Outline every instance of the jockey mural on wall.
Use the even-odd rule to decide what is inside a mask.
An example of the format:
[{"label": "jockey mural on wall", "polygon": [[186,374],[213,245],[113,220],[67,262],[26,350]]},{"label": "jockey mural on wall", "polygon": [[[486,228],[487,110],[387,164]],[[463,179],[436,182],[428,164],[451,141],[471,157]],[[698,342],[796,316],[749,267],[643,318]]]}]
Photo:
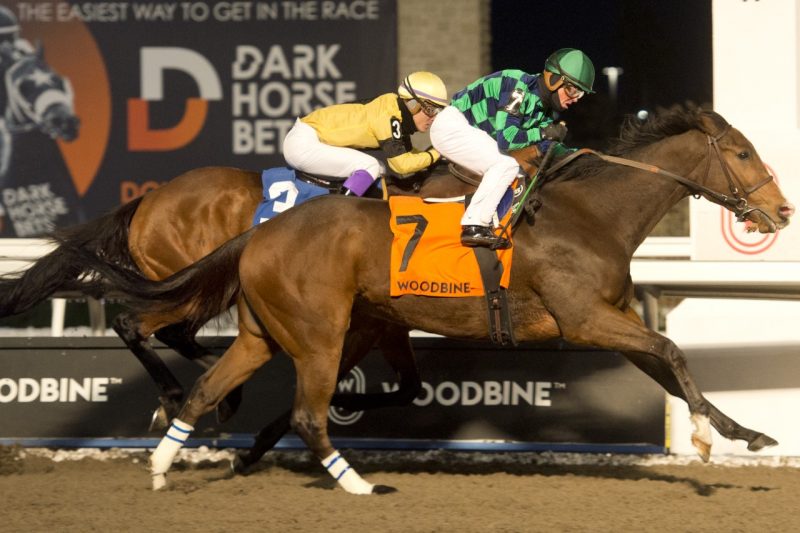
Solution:
[{"label": "jockey mural on wall", "polygon": [[80,121],[75,114],[72,87],[69,80],[56,73],[46,61],[43,47],[38,42],[35,47],[27,40],[20,37],[20,27],[14,12],[0,5],[0,236],[32,237],[48,232],[56,227],[81,221],[82,217],[77,195],[55,142],[57,138],[69,143],[78,137]]},{"label": "jockey mural on wall", "polygon": [[293,10],[294,2],[126,2],[100,3],[51,0],[39,2],[10,1],[3,4],[0,29],[13,42],[5,47],[1,75],[4,82],[15,83],[18,104],[11,109],[3,96],[1,112],[38,125],[12,129],[10,119],[4,119],[0,156],[6,157],[5,171],[0,171],[0,200],[3,211],[1,236],[34,236],[92,218],[152,190],[189,169],[205,166],[229,166],[258,171],[284,165],[283,140],[297,118],[324,106],[356,101],[395,89],[397,80],[397,8],[395,0],[370,0],[368,11],[361,0],[336,2],[337,9]]}]

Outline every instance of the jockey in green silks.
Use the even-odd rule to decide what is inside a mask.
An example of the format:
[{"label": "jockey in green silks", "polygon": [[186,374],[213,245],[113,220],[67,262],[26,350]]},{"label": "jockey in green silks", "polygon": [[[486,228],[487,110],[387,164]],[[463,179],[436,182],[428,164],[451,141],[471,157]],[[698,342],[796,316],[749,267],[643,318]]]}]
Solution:
[{"label": "jockey in green silks", "polygon": [[562,140],[566,133],[566,126],[555,122],[555,115],[577,102],[587,93],[593,93],[595,70],[590,59],[580,50],[565,48],[555,52],[547,58],[543,73],[531,75],[520,70],[504,70],[482,77],[454,95],[449,105],[439,115],[430,130],[432,144],[444,157],[482,175],[482,180],[463,216],[461,242],[467,246],[487,246],[502,248],[509,244],[496,236],[492,229],[493,216],[503,195],[520,171],[515,159],[504,152],[536,145],[541,155],[546,152],[550,143]]}]

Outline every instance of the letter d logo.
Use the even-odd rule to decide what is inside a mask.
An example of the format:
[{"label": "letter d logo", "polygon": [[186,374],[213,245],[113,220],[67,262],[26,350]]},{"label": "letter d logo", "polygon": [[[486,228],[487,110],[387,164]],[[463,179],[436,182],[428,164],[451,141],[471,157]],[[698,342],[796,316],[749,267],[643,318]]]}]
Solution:
[{"label": "letter d logo", "polygon": [[[193,140],[201,130],[206,118],[209,100],[222,100],[221,84],[214,68],[205,57],[190,49],[169,47],[143,47],[140,52],[141,70],[141,98],[132,98],[128,100],[128,149],[132,151],[166,151],[181,148]],[[167,69],[180,70],[190,75],[198,85],[200,97],[187,98],[184,113],[178,124],[170,128],[154,130],[149,128],[149,101],[163,101],[163,71]]]}]

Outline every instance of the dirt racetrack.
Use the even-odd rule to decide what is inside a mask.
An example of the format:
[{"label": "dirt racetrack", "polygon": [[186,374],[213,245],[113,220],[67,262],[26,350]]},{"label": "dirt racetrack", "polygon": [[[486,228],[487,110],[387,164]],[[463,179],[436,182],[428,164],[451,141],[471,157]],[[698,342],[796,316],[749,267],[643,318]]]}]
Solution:
[{"label": "dirt racetrack", "polygon": [[172,469],[167,491],[151,492],[144,453],[125,454],[122,458],[100,460],[91,458],[55,462],[46,456],[20,455],[21,449],[0,447],[0,531],[26,532],[153,531],[258,532],[312,531],[329,532],[373,532],[660,531],[724,532],[739,531],[797,531],[800,526],[800,470],[794,466],[739,466],[655,464],[623,463],[600,457],[600,464],[558,464],[545,454],[477,454],[445,452],[346,452],[348,458],[370,482],[393,485],[400,491],[384,496],[350,496],[336,486],[326,473],[304,452],[273,452],[247,476],[230,476],[225,461],[178,462]]}]

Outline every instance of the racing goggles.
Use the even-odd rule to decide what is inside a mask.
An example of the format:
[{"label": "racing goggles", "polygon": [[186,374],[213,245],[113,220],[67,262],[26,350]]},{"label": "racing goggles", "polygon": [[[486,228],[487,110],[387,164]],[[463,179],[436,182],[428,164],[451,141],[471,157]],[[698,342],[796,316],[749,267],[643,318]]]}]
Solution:
[{"label": "racing goggles", "polygon": [[419,101],[421,108],[422,112],[429,117],[434,117],[444,108],[422,100]]},{"label": "racing goggles", "polygon": [[573,99],[579,99],[584,96],[585,92],[570,82],[565,80],[563,86],[565,93],[569,98]]}]

